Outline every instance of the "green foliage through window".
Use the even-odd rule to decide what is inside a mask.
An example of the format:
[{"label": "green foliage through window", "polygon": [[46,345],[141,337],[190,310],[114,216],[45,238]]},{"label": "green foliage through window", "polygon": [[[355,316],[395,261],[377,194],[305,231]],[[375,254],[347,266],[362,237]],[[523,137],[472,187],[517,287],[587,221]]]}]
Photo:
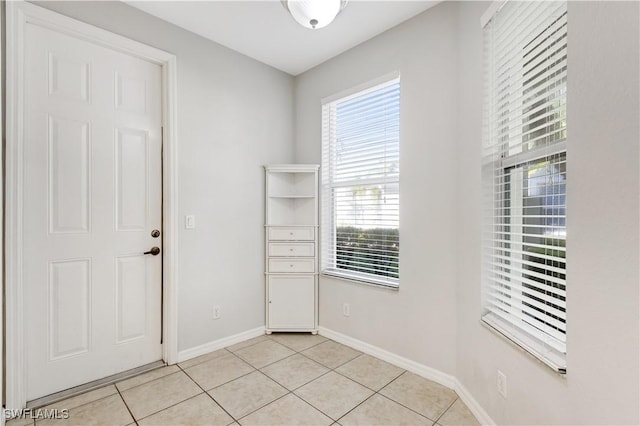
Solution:
[{"label": "green foliage through window", "polygon": [[398,270],[399,250],[399,234],[398,229],[376,228],[368,229],[346,226],[348,227],[338,227],[336,236],[337,268],[352,271],[377,275],[392,278],[399,278]]}]

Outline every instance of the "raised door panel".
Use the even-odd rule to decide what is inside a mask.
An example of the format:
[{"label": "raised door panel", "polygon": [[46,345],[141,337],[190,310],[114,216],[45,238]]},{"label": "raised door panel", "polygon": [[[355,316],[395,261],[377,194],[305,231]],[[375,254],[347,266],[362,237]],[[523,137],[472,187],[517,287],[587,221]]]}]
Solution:
[{"label": "raised door panel", "polygon": [[85,102],[90,103],[90,63],[81,61],[76,58],[68,58],[58,53],[49,52],[48,92],[49,96],[58,97],[62,99]]},{"label": "raised door panel", "polygon": [[75,356],[90,351],[91,333],[91,259],[78,259],[76,260],[54,261],[49,263],[49,305],[48,309],[49,315],[49,361]]},{"label": "raised door panel", "polygon": [[74,120],[48,115],[48,211],[49,233],[55,234],[64,233],[86,233],[90,231],[91,194],[91,159],[90,126],[88,122]]},{"label": "raised door panel", "polygon": [[122,343],[147,336],[147,313],[148,305],[147,288],[149,283],[146,258],[140,255],[117,257],[116,262],[116,343]]},{"label": "raised door panel", "polygon": [[146,80],[125,75],[120,72],[115,72],[115,108],[118,110],[139,114],[143,114],[147,112],[146,104],[147,94],[147,85]]},{"label": "raised door panel", "polygon": [[116,154],[115,171],[117,184],[115,201],[116,217],[116,227],[118,231],[143,231],[147,228],[148,208],[148,175],[149,151],[148,136],[146,131],[129,129],[117,129],[116,134]]},{"label": "raised door panel", "polygon": [[269,275],[268,280],[268,328],[272,329],[303,330],[313,329],[315,326],[315,276],[291,276]]}]

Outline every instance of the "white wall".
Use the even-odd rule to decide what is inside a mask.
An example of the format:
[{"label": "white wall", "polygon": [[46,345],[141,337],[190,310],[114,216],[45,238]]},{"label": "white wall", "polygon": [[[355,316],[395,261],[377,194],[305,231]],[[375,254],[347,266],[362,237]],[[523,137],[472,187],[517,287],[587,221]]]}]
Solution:
[{"label": "white wall", "polygon": [[[293,157],[293,77],[119,2],[42,2],[37,4],[177,55],[178,105],[179,210],[181,218],[186,214],[195,214],[197,228],[192,230],[179,229],[178,244],[179,350],[183,350],[264,325],[264,284],[263,209],[264,181],[262,165],[273,162],[291,162]],[[221,305],[222,319],[212,320],[213,305]]]},{"label": "white wall", "polygon": [[[484,10],[484,5],[465,3],[460,9],[460,91],[458,120],[461,124],[457,147],[458,167],[458,220],[457,376],[498,424],[639,424],[639,390],[639,252],[639,128],[639,3],[568,2],[568,120],[567,189],[568,193],[567,282],[567,352],[568,374],[563,378],[480,325],[480,263],[481,205],[480,166],[482,86],[482,44],[479,17]],[[496,369],[502,370],[508,376],[508,398],[503,400],[496,391]]]},{"label": "white wall", "polygon": [[[401,146],[400,291],[394,291],[322,277],[320,281],[319,321],[322,326],[366,342],[450,374],[455,373],[455,315],[456,267],[454,254],[455,246],[455,206],[457,90],[457,3],[442,4],[395,28],[301,75],[296,78],[296,161],[319,163],[321,159],[321,99],[397,70],[401,73]],[[351,304],[350,318],[342,315],[343,301]]]},{"label": "white wall", "polygon": [[[639,424],[639,388],[639,221],[639,64],[638,3],[569,2],[568,229],[568,374],[563,378],[480,325],[481,207],[480,172],[483,80],[480,17],[490,3],[469,2],[440,4],[415,18],[307,72],[296,78],[296,161],[320,162],[320,99],[399,68],[402,76],[401,113],[401,288],[398,293],[325,278],[321,278],[320,319],[321,325],[456,376],[498,424]],[[496,371],[499,367],[508,377],[508,399],[502,399],[496,391]],[[351,303],[351,317],[342,317],[341,303]]]}]

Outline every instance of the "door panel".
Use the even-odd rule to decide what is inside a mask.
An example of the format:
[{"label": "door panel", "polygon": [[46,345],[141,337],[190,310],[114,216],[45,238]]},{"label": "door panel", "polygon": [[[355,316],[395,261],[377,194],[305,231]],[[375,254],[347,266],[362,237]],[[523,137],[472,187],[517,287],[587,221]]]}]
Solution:
[{"label": "door panel", "polygon": [[147,227],[146,220],[148,216],[148,195],[147,181],[149,156],[148,137],[147,132],[143,130],[125,129],[116,129],[116,151],[115,172],[117,184],[116,189],[116,230],[121,231],[144,231]]},{"label": "door panel", "polygon": [[85,353],[89,350],[91,317],[91,276],[90,259],[81,259],[68,261],[49,262],[49,297],[50,359],[55,360],[80,354]]},{"label": "door panel", "polygon": [[147,263],[145,258],[137,255],[120,257],[116,259],[117,277],[116,298],[117,308],[117,333],[116,342],[121,343],[139,338],[143,338],[146,334],[146,309],[147,311],[146,297],[148,282]]},{"label": "door panel", "polygon": [[306,329],[313,328],[314,324],[315,300],[315,276],[311,275],[269,275],[268,283],[269,319],[268,327],[272,329],[297,329],[295,328]]},{"label": "door panel", "polygon": [[27,379],[27,396],[30,400],[161,359],[161,256],[142,255],[153,246],[162,247],[162,238],[151,238],[152,229],[162,229],[161,204],[162,189],[161,160],[161,70],[158,65],[30,23],[25,27],[24,147],[23,254],[24,309]]},{"label": "door panel", "polygon": [[49,230],[50,234],[63,233],[84,233],[89,232],[90,220],[91,155],[90,146],[90,123],[57,117],[49,115],[48,119],[49,165],[48,163],[49,201],[48,209],[49,217]]},{"label": "door panel", "polygon": [[49,52],[48,61],[49,68],[48,89],[48,94],[53,97],[64,98],[71,100],[77,100],[89,103],[89,86],[90,64],[77,58],[73,59],[65,58],[65,52]]}]

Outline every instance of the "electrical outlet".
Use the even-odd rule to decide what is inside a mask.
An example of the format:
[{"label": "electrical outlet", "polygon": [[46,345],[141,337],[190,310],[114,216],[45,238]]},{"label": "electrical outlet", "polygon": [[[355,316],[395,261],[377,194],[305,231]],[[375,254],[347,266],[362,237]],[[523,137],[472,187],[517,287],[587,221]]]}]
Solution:
[{"label": "electrical outlet", "polygon": [[349,317],[350,315],[350,305],[347,303],[343,303],[343,314],[345,317]]},{"label": "electrical outlet", "polygon": [[497,388],[498,392],[502,397],[506,399],[507,397],[507,377],[504,373],[499,370],[497,370]]},{"label": "electrical outlet", "polygon": [[221,311],[220,306],[217,305],[213,307],[213,319],[215,320],[220,318],[221,316]]}]

